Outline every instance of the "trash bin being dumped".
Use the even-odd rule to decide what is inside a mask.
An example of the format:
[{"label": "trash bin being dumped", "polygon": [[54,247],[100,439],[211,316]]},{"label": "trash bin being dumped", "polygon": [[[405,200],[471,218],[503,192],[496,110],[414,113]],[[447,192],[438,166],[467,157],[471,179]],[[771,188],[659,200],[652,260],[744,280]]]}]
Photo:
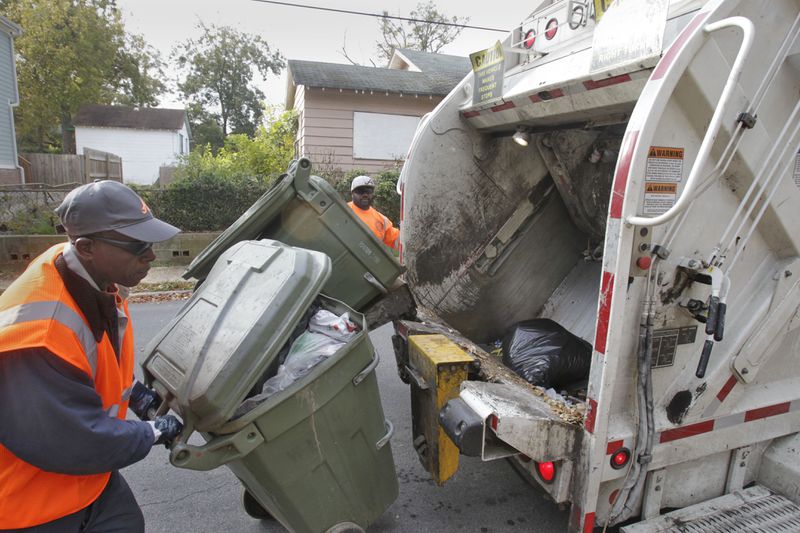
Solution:
[{"label": "trash bin being dumped", "polygon": [[[184,420],[184,431],[172,446],[170,460],[174,466],[202,471],[227,465],[243,483],[250,497],[292,532],[360,531],[374,521],[397,498],[398,486],[389,440],[394,429],[383,413],[375,374],[378,358],[365,329],[364,317],[337,300],[319,294],[331,271],[331,261],[325,254],[296,248],[268,240],[239,242],[223,253],[203,283],[177,315],[149,344],[143,368],[146,380]],[[289,346],[305,328],[311,313],[320,308],[337,316],[349,314],[350,333],[335,352],[324,357],[303,376],[272,394],[261,394],[265,379],[277,373]],[[199,431],[207,443],[189,444],[189,435]]]},{"label": "trash bin being dumped", "polygon": [[197,256],[183,273],[184,278],[204,279],[217,259],[227,249],[242,240],[273,239],[289,245],[325,253],[333,260],[333,272],[322,292],[345,303],[357,310],[384,294],[402,272],[402,268],[392,253],[352,211],[333,187],[320,177],[311,175],[311,163],[306,157],[293,162],[284,176],[240,217]]}]

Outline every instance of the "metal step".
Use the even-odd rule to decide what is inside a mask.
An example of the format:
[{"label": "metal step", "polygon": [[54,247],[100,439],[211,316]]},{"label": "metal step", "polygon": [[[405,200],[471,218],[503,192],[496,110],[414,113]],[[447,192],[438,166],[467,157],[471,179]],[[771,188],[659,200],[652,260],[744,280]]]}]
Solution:
[{"label": "metal step", "polygon": [[770,533],[780,532],[793,533],[800,531],[800,506],[783,496],[775,493],[762,486],[755,486],[669,513],[647,521],[620,528],[621,533],[730,533],[741,532],[753,533],[757,532]]}]

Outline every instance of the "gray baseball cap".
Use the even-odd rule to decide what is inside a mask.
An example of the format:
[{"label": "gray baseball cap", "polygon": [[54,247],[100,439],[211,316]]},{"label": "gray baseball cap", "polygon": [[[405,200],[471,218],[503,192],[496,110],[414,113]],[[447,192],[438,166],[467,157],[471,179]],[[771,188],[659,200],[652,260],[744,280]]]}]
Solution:
[{"label": "gray baseball cap", "polygon": [[354,178],[351,183],[351,192],[359,187],[368,187],[375,188],[375,183],[371,177],[365,175],[361,175]]},{"label": "gray baseball cap", "polygon": [[159,242],[167,240],[179,233],[179,229],[154,217],[150,209],[139,195],[128,187],[116,181],[104,180],[97,180],[72,190],[65,198],[56,211],[68,235],[75,237],[89,235],[104,231],[115,231],[130,238],[147,242]]}]

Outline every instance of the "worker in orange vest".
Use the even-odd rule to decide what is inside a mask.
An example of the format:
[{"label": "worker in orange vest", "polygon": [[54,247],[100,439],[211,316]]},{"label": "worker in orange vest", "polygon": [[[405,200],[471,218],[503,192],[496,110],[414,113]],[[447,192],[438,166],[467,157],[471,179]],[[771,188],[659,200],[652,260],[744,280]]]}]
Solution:
[{"label": "worker in orange vest", "polygon": [[144,458],[155,443],[170,443],[183,429],[179,420],[170,414],[150,421],[125,420],[128,406],[143,420],[161,401],[154,392],[133,379],[134,341],[127,301],[128,289],[143,280],[155,256],[151,243],[170,239],[180,230],[154,217],[143,200],[132,189],[114,181],[97,181],[72,190],[56,211],[70,240],[42,253],[0,297],[0,530],[48,532],[143,533],[144,519],[133,494],[118,470]]},{"label": "worker in orange vest", "polygon": [[347,203],[351,208],[366,225],[370,228],[377,238],[391,248],[396,249],[398,245],[399,229],[393,227],[392,222],[384,215],[372,207],[374,196],[375,182],[368,176],[362,175],[354,178],[351,183],[351,193],[352,201]]}]

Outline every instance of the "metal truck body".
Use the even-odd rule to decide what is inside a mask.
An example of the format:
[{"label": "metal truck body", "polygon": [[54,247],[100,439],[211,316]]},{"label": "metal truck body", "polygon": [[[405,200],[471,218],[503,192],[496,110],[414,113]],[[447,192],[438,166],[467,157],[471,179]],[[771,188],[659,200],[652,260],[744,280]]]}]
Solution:
[{"label": "metal truck body", "polygon": [[[543,2],[502,44],[505,65],[499,94],[488,76],[470,75],[420,124],[402,173],[401,256],[421,320],[397,323],[399,367],[411,385],[417,450],[440,483],[453,473],[452,448],[490,460],[508,456],[557,502],[572,505],[571,531],[658,517],[662,510],[684,508],[736,492],[749,485],[800,504],[800,222],[800,4],[797,0],[684,2],[619,0],[600,16],[603,2]],[[592,363],[584,391],[570,405],[508,375],[481,349],[516,322],[535,317],[551,318],[592,345]],[[415,335],[443,332],[483,364],[479,372],[474,364],[463,381],[443,371],[465,361],[443,358]],[[747,492],[733,506],[758,497]]]}]

